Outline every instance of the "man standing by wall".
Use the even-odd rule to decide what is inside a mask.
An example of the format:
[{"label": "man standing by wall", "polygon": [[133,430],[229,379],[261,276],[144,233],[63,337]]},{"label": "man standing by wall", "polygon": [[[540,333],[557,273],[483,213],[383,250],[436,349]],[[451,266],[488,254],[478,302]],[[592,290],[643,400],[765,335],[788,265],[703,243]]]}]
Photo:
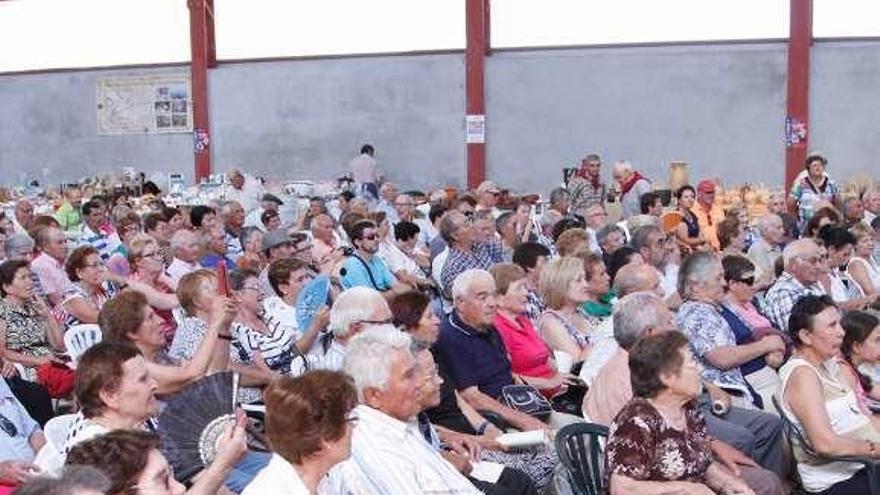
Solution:
[{"label": "man standing by wall", "polygon": [[589,154],[581,160],[581,164],[569,182],[568,187],[572,210],[582,215],[586,208],[594,204],[604,204],[606,196],[606,185],[601,179],[601,157],[597,154]]},{"label": "man standing by wall", "polygon": [[350,161],[349,166],[350,172],[358,191],[361,196],[374,200],[378,199],[378,184],[379,180],[377,163],[374,157],[375,153],[374,147],[369,144],[364,144],[361,148],[359,155]]}]

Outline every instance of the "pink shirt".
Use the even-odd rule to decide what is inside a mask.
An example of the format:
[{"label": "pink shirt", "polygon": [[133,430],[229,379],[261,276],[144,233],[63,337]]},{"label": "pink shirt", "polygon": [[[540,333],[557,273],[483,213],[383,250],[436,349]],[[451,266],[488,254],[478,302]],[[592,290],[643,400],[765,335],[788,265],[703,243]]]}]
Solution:
[{"label": "pink shirt", "polygon": [[760,314],[752,302],[740,303],[736,303],[730,300],[727,306],[731,309],[753,330],[757,329],[770,327],[774,326],[767,318]]},{"label": "pink shirt", "polygon": [[43,287],[47,294],[55,294],[62,296],[69,290],[71,283],[64,269],[64,264],[45,253],[42,253],[31,262],[30,266],[33,272],[37,274]]},{"label": "pink shirt", "polygon": [[[539,337],[527,315],[519,315],[514,323],[497,312],[494,319],[494,326],[501,336],[510,357],[512,372],[527,377],[549,378],[556,374],[555,370],[549,365],[548,360],[551,355],[546,343]],[[556,390],[541,391],[546,395]]]}]

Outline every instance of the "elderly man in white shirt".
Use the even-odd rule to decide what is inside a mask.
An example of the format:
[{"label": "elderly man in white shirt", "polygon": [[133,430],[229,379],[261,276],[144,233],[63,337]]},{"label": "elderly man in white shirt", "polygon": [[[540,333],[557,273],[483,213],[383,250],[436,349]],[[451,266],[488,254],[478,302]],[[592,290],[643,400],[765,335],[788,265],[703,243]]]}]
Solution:
[{"label": "elderly man in white shirt", "polygon": [[226,198],[229,201],[236,201],[242,206],[247,213],[257,208],[265,191],[259,179],[245,174],[240,170],[236,168],[229,171],[227,175],[232,188],[227,191]]},{"label": "elderly man in white shirt", "polygon": [[352,436],[351,458],[335,467],[317,492],[324,495],[346,493],[370,495],[439,493],[450,494],[477,494],[482,493],[429,445],[421,433],[415,420],[418,411],[416,362],[410,350],[411,338],[388,324],[367,329],[351,341],[345,363],[344,371],[354,378],[360,404],[355,410],[359,423]]},{"label": "elderly man in white shirt", "polygon": [[772,213],[767,213],[758,219],[757,228],[760,237],[748,248],[747,256],[755,265],[757,279],[768,284],[775,280],[775,263],[782,255],[782,243],[784,242],[785,232],[783,221],[779,215]]},{"label": "elderly man in white shirt", "polygon": [[173,258],[171,263],[165,272],[176,285],[184,275],[202,268],[198,261],[201,256],[202,246],[199,237],[192,231],[181,229],[174,233],[170,242]]}]

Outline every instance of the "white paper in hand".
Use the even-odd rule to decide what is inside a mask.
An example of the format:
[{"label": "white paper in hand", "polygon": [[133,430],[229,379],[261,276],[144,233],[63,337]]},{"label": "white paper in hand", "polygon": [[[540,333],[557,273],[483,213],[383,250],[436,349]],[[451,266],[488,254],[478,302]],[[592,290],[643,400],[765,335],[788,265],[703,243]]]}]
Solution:
[{"label": "white paper in hand", "polygon": [[490,483],[496,483],[500,477],[505,466],[497,463],[485,461],[480,461],[471,463],[472,469],[469,476],[479,480]]},{"label": "white paper in hand", "polygon": [[496,437],[496,441],[504,447],[530,447],[548,444],[548,438],[544,430],[533,430],[524,432],[508,433]]}]

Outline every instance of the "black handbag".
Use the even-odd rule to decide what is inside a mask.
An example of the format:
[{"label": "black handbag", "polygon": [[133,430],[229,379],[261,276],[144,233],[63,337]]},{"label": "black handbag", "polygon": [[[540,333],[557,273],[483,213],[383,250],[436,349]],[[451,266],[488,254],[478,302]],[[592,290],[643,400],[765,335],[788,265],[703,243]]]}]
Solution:
[{"label": "black handbag", "polygon": [[538,390],[529,385],[508,385],[501,388],[501,394],[507,406],[516,410],[530,415],[543,421],[547,420],[553,411],[551,404]]}]

